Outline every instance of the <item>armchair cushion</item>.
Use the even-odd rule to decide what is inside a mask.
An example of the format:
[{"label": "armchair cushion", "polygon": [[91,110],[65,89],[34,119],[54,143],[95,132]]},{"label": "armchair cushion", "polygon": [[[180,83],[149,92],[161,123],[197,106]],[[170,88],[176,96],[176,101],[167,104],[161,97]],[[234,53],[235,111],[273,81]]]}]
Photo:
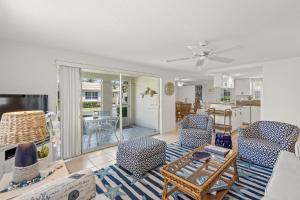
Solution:
[{"label": "armchair cushion", "polygon": [[240,137],[238,140],[239,156],[242,158],[260,165],[272,168],[274,165],[276,161],[278,154],[280,151],[280,145],[277,144],[266,140],[263,140],[255,138],[246,138]]},{"label": "armchair cushion", "polygon": [[276,151],[280,151],[280,146],[277,144],[270,141],[258,139],[256,138],[251,138],[243,139],[245,138],[240,138],[241,145],[246,144],[247,144],[247,148],[256,151],[263,152]]}]

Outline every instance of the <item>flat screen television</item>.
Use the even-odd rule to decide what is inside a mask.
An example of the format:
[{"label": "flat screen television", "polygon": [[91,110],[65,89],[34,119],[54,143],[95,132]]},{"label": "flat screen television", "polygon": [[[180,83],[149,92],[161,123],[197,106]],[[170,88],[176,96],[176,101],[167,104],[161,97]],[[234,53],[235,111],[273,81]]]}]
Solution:
[{"label": "flat screen television", "polygon": [[40,110],[44,111],[46,113],[48,110],[48,95],[33,95],[13,94],[0,94],[0,117],[1,119],[3,113],[10,112],[19,111]]}]

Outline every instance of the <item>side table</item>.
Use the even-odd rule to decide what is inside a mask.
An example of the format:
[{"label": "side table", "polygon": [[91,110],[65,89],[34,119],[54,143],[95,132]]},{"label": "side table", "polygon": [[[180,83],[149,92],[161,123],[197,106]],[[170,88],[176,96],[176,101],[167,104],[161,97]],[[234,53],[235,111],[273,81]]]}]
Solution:
[{"label": "side table", "polygon": [[[69,173],[67,169],[63,160],[59,160],[59,161],[54,162],[49,166],[47,171],[51,171],[55,169],[55,170],[55,172],[49,176],[39,182],[36,183],[25,187],[15,189],[15,190],[10,191],[2,193],[0,193],[0,199],[2,200],[11,199],[29,191],[36,188],[48,183],[54,180],[61,179],[59,178],[63,178],[68,175],[69,175]],[[0,181],[0,189],[7,187],[12,180],[12,172],[11,172],[3,175],[2,179]],[[62,167],[58,169],[56,169],[54,168],[59,165],[63,166]]]}]

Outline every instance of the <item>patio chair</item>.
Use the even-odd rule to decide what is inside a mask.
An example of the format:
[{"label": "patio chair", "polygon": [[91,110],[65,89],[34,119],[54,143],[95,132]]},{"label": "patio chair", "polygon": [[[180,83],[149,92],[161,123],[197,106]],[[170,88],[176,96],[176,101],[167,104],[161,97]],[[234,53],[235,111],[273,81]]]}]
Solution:
[{"label": "patio chair", "polygon": [[88,148],[90,148],[91,144],[91,139],[93,134],[95,134],[96,135],[97,145],[99,145],[99,134],[100,132],[99,121],[95,119],[91,119],[93,120],[84,120],[84,124],[85,132],[88,137]]},{"label": "patio chair", "polygon": [[[110,132],[115,136],[119,144],[120,140],[117,135],[117,126],[119,121],[119,117],[112,117],[107,120],[104,121],[99,125],[102,133],[102,131]],[[123,139],[122,137],[121,140]]]}]

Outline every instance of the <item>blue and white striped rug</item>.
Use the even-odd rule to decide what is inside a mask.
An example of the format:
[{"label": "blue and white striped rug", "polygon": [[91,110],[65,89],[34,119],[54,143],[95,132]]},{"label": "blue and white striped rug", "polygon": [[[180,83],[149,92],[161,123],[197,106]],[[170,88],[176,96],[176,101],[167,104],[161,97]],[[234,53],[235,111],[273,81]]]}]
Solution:
[{"label": "blue and white striped rug", "polygon": [[[95,172],[96,176],[96,186],[97,194],[100,199],[108,199],[125,200],[129,199],[138,200],[157,200],[161,199],[163,183],[163,177],[158,168],[153,170],[146,174],[144,178],[138,181],[134,180],[130,173],[116,165],[112,165],[107,168],[99,170]],[[263,198],[265,188],[272,173],[272,169],[256,165],[239,160],[238,161],[239,181],[234,184],[224,199],[242,199],[240,200],[249,199],[254,200]],[[168,144],[167,151],[167,163],[193,150],[187,147],[181,147],[176,143]],[[191,198],[179,192],[175,192],[170,198],[175,200],[178,199],[187,200]]]}]

